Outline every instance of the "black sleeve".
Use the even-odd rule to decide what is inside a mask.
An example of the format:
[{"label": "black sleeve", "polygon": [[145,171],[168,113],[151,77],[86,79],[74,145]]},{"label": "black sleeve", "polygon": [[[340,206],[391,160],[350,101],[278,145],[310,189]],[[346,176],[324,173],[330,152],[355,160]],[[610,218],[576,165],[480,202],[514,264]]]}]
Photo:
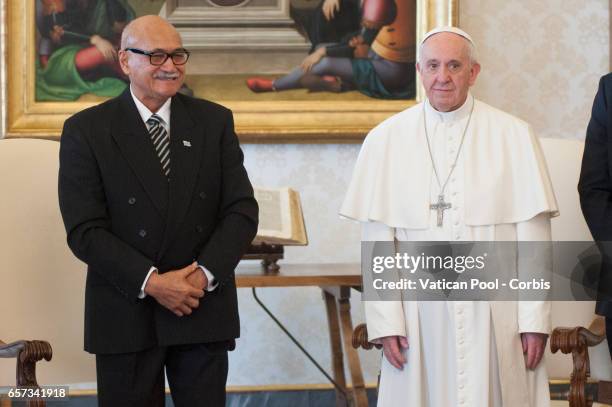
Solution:
[{"label": "black sleeve", "polygon": [[591,118],[587,128],[584,153],[582,161],[581,172],[578,187],[582,211],[591,233],[596,241],[612,241],[612,184],[610,179],[609,162],[610,152],[608,148],[608,128],[609,104],[610,91],[609,87],[612,77],[608,77],[607,81],[605,77],[600,80],[599,87],[593,105]]},{"label": "black sleeve", "polygon": [[223,134],[220,143],[222,174],[222,186],[221,197],[218,212],[218,221],[211,237],[202,250],[198,258],[198,263],[202,265],[212,273],[221,285],[234,277],[234,270],[241,258],[256,235],[258,223],[258,206],[254,196],[253,189],[243,164],[243,154],[234,130],[234,124],[231,112],[229,112]]},{"label": "black sleeve", "polygon": [[58,187],[60,208],[67,234],[68,245],[77,258],[81,260],[97,272],[103,272],[102,277],[117,288],[119,292],[132,301],[136,301],[143,282],[148,272],[153,265],[153,261],[111,233],[111,222],[109,216],[103,182],[96,158],[86,138],[84,130],[70,118],[64,126],[61,138],[60,151],[60,163]]}]

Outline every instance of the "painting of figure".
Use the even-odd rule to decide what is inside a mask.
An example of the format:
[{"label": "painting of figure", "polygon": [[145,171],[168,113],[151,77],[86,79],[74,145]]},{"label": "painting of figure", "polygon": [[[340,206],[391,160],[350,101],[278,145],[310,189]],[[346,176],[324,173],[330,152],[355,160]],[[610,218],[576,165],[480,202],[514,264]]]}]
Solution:
[{"label": "painting of figure", "polygon": [[131,20],[144,15],[159,15],[175,26],[181,35],[184,48],[191,52],[181,93],[228,105],[236,114],[236,130],[243,140],[286,142],[295,140],[358,141],[378,121],[418,101],[421,93],[416,84],[415,62],[417,40],[433,24],[457,25],[458,0],[283,0],[33,0],[6,2],[5,25],[7,41],[5,53],[0,56],[11,80],[3,83],[6,93],[5,133],[9,138],[33,134],[42,137],[58,137],[66,117],[73,113],[121,94],[130,85],[116,62],[122,33]]},{"label": "painting of figure", "polygon": [[75,100],[87,93],[110,97],[120,94],[126,87],[126,79],[120,69],[117,60],[117,51],[122,31],[126,24],[135,17],[135,12],[126,0],[36,0],[36,24],[39,36],[36,63],[36,101],[66,101]]},{"label": "painting of figure", "polygon": [[416,4],[414,0],[365,0],[361,6],[359,31],[346,34],[343,39],[337,42],[324,41],[323,36],[330,31],[325,29],[336,24],[340,27],[346,27],[346,18],[337,22],[333,19],[335,11],[344,16],[350,16],[349,12],[344,12],[338,0],[324,0],[318,14],[325,18],[313,19],[314,23],[321,21],[325,24],[313,24],[314,28],[308,31],[313,47],[302,63],[288,74],[276,78],[256,77],[249,78],[246,83],[249,89],[255,93],[274,92],[304,88],[312,92],[324,91],[337,93],[356,90],[370,97],[386,99],[407,99],[415,97],[415,28]]},{"label": "painting of figure", "polygon": [[[361,100],[370,98],[395,99],[414,99],[414,73],[416,0],[242,0],[235,4],[183,0],[173,2],[171,6],[162,0],[36,0],[35,6],[37,35],[35,101],[52,101],[98,100],[119,95],[128,84],[116,61],[122,29],[134,18],[145,13],[163,14],[171,20],[176,13],[186,9],[199,10],[198,18],[185,27],[193,32],[209,33],[197,38],[186,82],[197,96],[213,100],[315,100],[324,99]],[[291,47],[266,44],[267,32],[283,29],[282,37],[291,39]],[[267,27],[249,13],[259,13],[277,9],[284,14]],[[225,42],[215,42],[217,38],[223,38]],[[192,93],[191,89],[183,88],[184,92]]]}]

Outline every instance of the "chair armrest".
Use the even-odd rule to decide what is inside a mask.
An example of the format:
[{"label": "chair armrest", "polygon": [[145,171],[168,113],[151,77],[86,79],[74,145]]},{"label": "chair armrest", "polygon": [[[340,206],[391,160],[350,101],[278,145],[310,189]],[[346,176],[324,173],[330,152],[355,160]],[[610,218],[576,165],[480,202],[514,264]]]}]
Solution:
[{"label": "chair armrest", "polygon": [[603,326],[603,317],[600,324],[597,317],[588,328],[576,327],[571,328],[565,327],[559,327],[554,329],[551,338],[551,350],[554,354],[560,349],[562,353],[567,354],[583,347],[590,347],[600,344],[605,338],[605,329]]},{"label": "chair armrest", "polygon": [[[605,339],[606,335],[605,325],[605,321],[604,317],[599,316],[595,318],[594,318],[588,329],[590,332],[596,335]],[[590,345],[588,346],[592,346],[594,345]]]},{"label": "chair armrest", "polygon": [[36,340],[32,341],[26,341],[22,340],[6,344],[3,341],[0,345],[0,357],[5,358],[17,358],[17,386],[38,386],[36,378],[36,363],[43,359],[50,361],[52,357],[52,350],[51,346],[48,342]]},{"label": "chair armrest", "polygon": [[26,341],[17,341],[7,344],[3,343],[5,342],[0,343],[0,358],[16,358],[21,350],[25,347]]},{"label": "chair armrest", "polygon": [[550,347],[553,354],[560,350],[564,354],[572,353],[573,365],[573,371],[570,378],[570,388],[568,396],[570,407],[584,407],[591,406],[593,401],[591,396],[587,396],[586,391],[586,384],[590,374],[590,365],[588,348],[600,344],[605,338],[605,325],[602,317],[598,317],[590,324],[589,329],[582,327],[572,327],[574,328],[561,327],[555,328],[551,336]]},{"label": "chair armrest", "polygon": [[372,349],[372,347],[377,347],[375,348],[379,349],[383,348],[381,344],[373,343],[368,341],[368,337],[367,328],[366,324],[363,323],[356,326],[353,332],[352,337],[352,344],[353,348],[357,349],[361,347],[366,350]]}]

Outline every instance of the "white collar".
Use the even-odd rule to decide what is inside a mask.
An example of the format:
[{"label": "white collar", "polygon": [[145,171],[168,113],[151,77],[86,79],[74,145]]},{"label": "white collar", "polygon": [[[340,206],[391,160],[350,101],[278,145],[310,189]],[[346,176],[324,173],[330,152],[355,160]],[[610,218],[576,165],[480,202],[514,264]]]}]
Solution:
[{"label": "white collar", "polygon": [[[131,85],[130,86],[130,92],[139,113],[145,125],[147,121],[154,113],[149,110],[135,95],[133,92]],[[168,98],[156,113],[163,121],[167,131],[169,131],[170,117],[170,112],[171,102],[172,98]]]},{"label": "white collar", "polygon": [[449,122],[458,121],[468,116],[474,103],[474,98],[469,92],[465,101],[459,108],[452,111],[446,112],[441,112],[435,109],[430,103],[427,98],[425,102],[425,107],[427,116],[427,120],[433,120],[436,122]]}]

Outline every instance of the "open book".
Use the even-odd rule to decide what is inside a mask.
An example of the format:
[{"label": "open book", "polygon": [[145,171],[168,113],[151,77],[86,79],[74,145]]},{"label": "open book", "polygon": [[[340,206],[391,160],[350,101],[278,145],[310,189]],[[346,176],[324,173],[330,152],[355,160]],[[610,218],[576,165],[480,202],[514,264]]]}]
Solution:
[{"label": "open book", "polygon": [[307,245],[308,241],[305,228],[302,210],[298,193],[290,188],[255,188],[255,197],[259,205],[259,226],[256,237],[253,242],[253,244],[265,243],[279,245]]}]

